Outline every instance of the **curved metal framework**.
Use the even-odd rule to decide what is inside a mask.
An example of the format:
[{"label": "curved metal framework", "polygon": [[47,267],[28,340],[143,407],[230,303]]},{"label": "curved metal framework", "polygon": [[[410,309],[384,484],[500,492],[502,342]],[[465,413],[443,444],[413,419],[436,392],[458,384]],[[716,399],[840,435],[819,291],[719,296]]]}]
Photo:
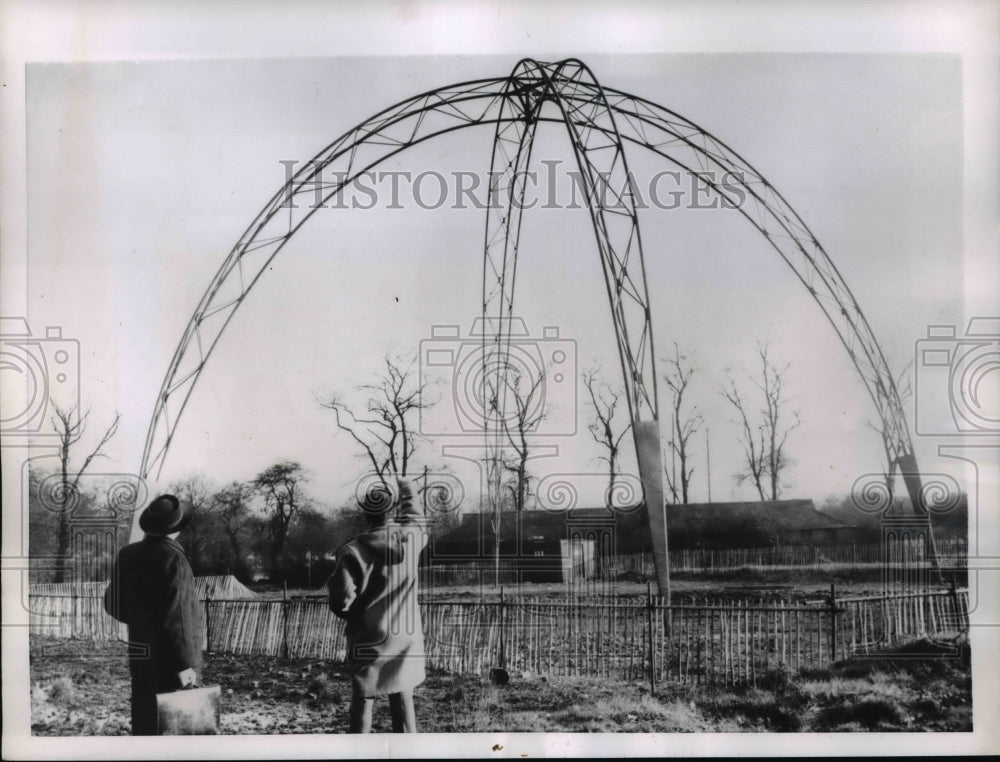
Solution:
[{"label": "curved metal framework", "polygon": [[[272,261],[304,223],[360,175],[407,148],[455,130],[482,125],[495,125],[492,165],[502,208],[489,208],[484,249],[483,323],[492,327],[484,337],[503,356],[508,352],[525,175],[538,122],[557,122],[566,126],[584,183],[610,303],[647,503],[653,502],[660,473],[657,399],[649,304],[633,187],[623,146],[626,141],[651,151],[685,172],[697,174],[707,186],[731,202],[736,192],[743,197],[734,207],[760,232],[801,281],[835,330],[871,396],[881,420],[890,468],[902,469],[915,510],[926,516],[910,435],[894,380],[882,351],[853,294],[813,232],[767,179],[725,143],[680,115],[653,102],[600,85],[582,62],[572,59],[551,64],[524,59],[508,77],[470,81],[425,92],[382,111],[341,136],[310,160],[273,196],[241,236],[210,283],[186,327],[157,396],[140,467],[142,477],[160,469],[199,376],[235,312]],[[655,538],[663,536],[663,553],[657,564],[661,590],[665,593],[665,526],[650,526]],[[487,448],[501,447],[495,426],[488,426]],[[556,116],[543,111],[545,103],[556,104]],[[495,415],[504,414],[501,399]]]},{"label": "curved metal framework", "polygon": [[509,354],[521,216],[524,206],[525,180],[536,127],[546,103],[553,103],[559,115],[545,119],[563,122],[570,137],[596,239],[613,322],[647,505],[660,592],[669,595],[666,534],[651,315],[633,181],[613,110],[589,68],[575,58],[547,65],[525,58],[513,69],[509,89],[518,92],[501,109],[511,119],[497,122],[490,176],[498,178],[498,207],[488,204],[484,258],[483,307],[483,376],[489,386],[484,396],[493,398],[486,411],[487,483],[490,506],[501,501],[502,457],[508,435],[504,424],[509,414]]}]

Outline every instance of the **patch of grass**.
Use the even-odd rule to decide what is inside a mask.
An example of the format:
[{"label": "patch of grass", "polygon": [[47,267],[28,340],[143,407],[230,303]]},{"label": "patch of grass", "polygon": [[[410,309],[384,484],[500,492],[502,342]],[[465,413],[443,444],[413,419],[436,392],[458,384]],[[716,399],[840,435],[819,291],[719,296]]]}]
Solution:
[{"label": "patch of grass", "polygon": [[314,700],[329,700],[335,698],[338,693],[330,677],[327,673],[323,672],[315,676],[309,681],[306,689],[310,698]]},{"label": "patch of grass", "polygon": [[895,701],[885,698],[870,697],[855,701],[848,699],[822,709],[818,712],[814,726],[815,731],[843,731],[858,726],[866,730],[899,730],[907,725],[909,718],[904,709]]},{"label": "patch of grass", "polygon": [[70,707],[77,705],[80,700],[80,692],[76,687],[70,677],[62,676],[52,681],[48,688],[47,695],[49,701],[57,706]]},{"label": "patch of grass", "polygon": [[783,691],[788,690],[792,684],[793,678],[792,672],[783,666],[769,670],[763,674],[758,676],[756,680],[756,687],[764,690]]},{"label": "patch of grass", "polygon": [[552,732],[557,730],[548,715],[536,712],[515,711],[506,713],[505,718],[505,723],[501,732]]},{"label": "patch of grass", "polygon": [[802,715],[804,703],[797,691],[752,689],[730,692],[723,692],[704,704],[705,710],[718,719],[731,718],[742,731],[796,732],[803,729]]},{"label": "patch of grass", "polygon": [[867,692],[870,683],[863,679],[834,676],[827,680],[815,680],[803,681],[797,685],[801,693],[811,699],[818,701],[838,699],[844,696],[856,695]]},{"label": "patch of grass", "polygon": [[472,706],[469,716],[470,730],[474,732],[485,732],[494,731],[503,727],[504,714],[503,707],[499,694],[499,689],[494,686],[489,686],[477,696]]},{"label": "patch of grass", "polygon": [[555,719],[567,725],[577,727],[586,732],[694,732],[708,729],[709,724],[696,708],[676,699],[665,704],[648,695],[638,696],[618,695],[589,704],[576,704],[556,714]]},{"label": "patch of grass", "polygon": [[807,668],[800,669],[797,673],[797,678],[801,680],[824,681],[832,679],[833,675],[833,670],[829,667]]}]

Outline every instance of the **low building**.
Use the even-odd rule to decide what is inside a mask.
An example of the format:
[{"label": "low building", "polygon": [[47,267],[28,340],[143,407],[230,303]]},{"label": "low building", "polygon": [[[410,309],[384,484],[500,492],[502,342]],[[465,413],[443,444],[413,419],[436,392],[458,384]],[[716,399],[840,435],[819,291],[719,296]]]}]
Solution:
[{"label": "low building", "polygon": [[[613,510],[602,508],[565,511],[540,510],[501,514],[499,556],[503,565],[516,564],[519,569],[537,569],[537,576],[552,580],[566,578],[567,574],[589,576],[596,559],[614,555],[627,555],[650,552],[652,548],[645,505]],[[850,543],[855,538],[856,528],[818,510],[812,500],[779,500],[755,502],[709,503],[667,506],[668,545],[676,549],[720,549],[799,545],[833,545]],[[429,556],[431,564],[487,563],[497,557],[496,537],[491,514],[475,513],[466,515],[459,527],[432,539]]]},{"label": "low building", "polygon": [[672,547],[724,549],[789,545],[834,545],[848,543],[855,539],[857,528],[827,514],[816,508],[812,500],[780,500],[772,501],[691,504],[667,507],[668,537]]}]

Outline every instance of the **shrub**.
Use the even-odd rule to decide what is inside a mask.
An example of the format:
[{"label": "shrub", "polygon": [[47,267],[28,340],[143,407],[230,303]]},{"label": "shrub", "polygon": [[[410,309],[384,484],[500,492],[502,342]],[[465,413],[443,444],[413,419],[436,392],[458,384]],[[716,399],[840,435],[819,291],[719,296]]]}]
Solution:
[{"label": "shrub", "polygon": [[791,674],[787,667],[782,664],[757,677],[755,686],[763,690],[767,690],[783,692],[789,688],[791,684]]},{"label": "shrub", "polygon": [[312,678],[307,685],[307,691],[310,696],[316,700],[331,699],[335,697],[334,686],[328,674],[324,672]]},{"label": "shrub", "polygon": [[80,697],[79,691],[69,677],[63,676],[54,680],[50,686],[48,692],[48,698],[52,703],[67,706],[72,705],[78,702]]}]

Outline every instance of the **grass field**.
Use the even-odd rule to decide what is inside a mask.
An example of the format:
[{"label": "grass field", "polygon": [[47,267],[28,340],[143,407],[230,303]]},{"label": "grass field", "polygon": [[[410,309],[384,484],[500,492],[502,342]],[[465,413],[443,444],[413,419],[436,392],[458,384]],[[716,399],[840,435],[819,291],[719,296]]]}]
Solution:
[{"label": "grass field", "polygon": [[[971,681],[967,648],[955,659],[913,660],[898,652],[881,658],[839,663],[828,669],[765,675],[755,687],[692,687],[661,685],[651,694],[648,684],[585,678],[548,679],[530,675],[514,675],[508,685],[497,688],[484,677],[431,673],[416,694],[419,727],[428,732],[733,732],[856,731],[968,731],[972,730]],[[346,733],[350,683],[333,662],[207,653],[204,681],[223,686],[222,732],[230,734]],[[128,734],[128,677],[124,644],[33,638],[31,645],[32,734],[46,736],[119,735]],[[375,730],[389,731],[385,702],[376,708]]]}]

